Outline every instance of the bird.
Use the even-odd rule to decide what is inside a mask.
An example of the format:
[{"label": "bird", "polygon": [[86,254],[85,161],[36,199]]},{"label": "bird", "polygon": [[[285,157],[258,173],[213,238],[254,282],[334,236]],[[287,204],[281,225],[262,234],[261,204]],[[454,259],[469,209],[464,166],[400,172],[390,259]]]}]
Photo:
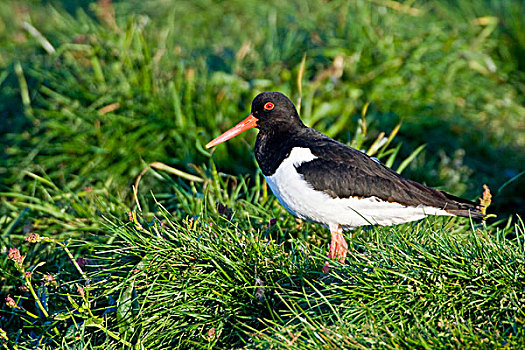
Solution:
[{"label": "bird", "polygon": [[342,231],[361,226],[375,225],[388,226],[422,219],[429,215],[469,217],[479,219],[484,217],[476,203],[424,185],[401,176],[375,158],[335,140],[304,124],[291,100],[280,92],[262,92],[256,96],[252,102],[250,115],[233,127],[208,143],[205,147],[210,148],[220,144],[251,128],[259,128],[255,146],[255,158],[268,185],[283,207],[291,214],[303,220],[317,223],[329,228],[331,236],[328,258],[344,263],[348,250],[348,245]]}]

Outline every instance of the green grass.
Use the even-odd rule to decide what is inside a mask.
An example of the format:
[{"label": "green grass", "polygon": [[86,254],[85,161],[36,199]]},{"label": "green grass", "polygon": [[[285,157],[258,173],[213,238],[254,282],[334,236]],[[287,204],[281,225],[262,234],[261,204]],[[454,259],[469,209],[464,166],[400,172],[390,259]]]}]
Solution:
[{"label": "green grass", "polygon": [[[523,348],[525,319],[525,227],[521,218],[525,212],[523,173],[525,139],[523,7],[519,1],[463,0],[460,5],[435,0],[399,3],[385,0],[257,2],[199,0],[78,4],[74,2],[5,1],[0,4],[0,201],[0,345],[6,349],[228,348]],[[494,195],[490,210],[499,218],[476,224],[466,219],[436,218],[399,226],[362,228],[346,234],[352,250],[345,265],[335,263],[329,274],[322,274],[329,236],[325,228],[295,220],[278,205],[256,167],[252,151],[255,133],[246,133],[208,153],[202,145],[247,115],[252,97],[263,90],[282,91],[296,101],[305,123],[375,156],[412,179],[476,200],[486,182]],[[173,168],[154,167],[141,175],[136,200],[132,188],[146,166],[157,161]],[[8,256],[9,248],[18,248],[26,259],[17,267]],[[45,239],[32,244],[24,239],[33,232]],[[180,171],[203,180],[192,181]],[[9,296],[17,306],[6,303]]]},{"label": "green grass", "polygon": [[[323,240],[321,229],[313,225],[298,223],[277,206],[271,197],[264,198],[261,188],[251,187],[246,193],[238,194],[245,183],[226,188],[218,176],[208,180],[194,217],[177,218],[159,206],[156,215],[121,220],[107,212],[99,219],[106,243],[79,241],[70,248],[90,261],[82,270],[89,280],[85,280],[67,259],[67,255],[51,243],[40,242],[36,249],[39,253],[25,265],[36,266],[41,260],[48,263],[33,271],[33,280],[44,280],[38,271],[52,273],[59,284],[38,287],[43,299],[47,301],[52,320],[41,315],[35,320],[27,320],[26,311],[39,315],[31,298],[11,289],[10,294],[20,294],[18,302],[26,310],[14,310],[6,314],[8,330],[20,329],[22,339],[42,342],[41,346],[70,348],[99,347],[110,349],[135,344],[140,348],[263,347],[293,348],[416,347],[421,346],[483,348],[507,347],[520,349],[524,344],[524,316],[525,227],[522,222],[501,229],[471,224],[468,219],[453,220],[441,218],[393,227],[375,227],[357,231],[350,243],[352,249],[345,265],[334,263],[330,275],[321,272],[326,256],[326,246],[316,244],[316,240]],[[206,206],[221,197],[234,203],[234,207],[215,214]],[[10,268],[13,285],[19,284],[14,268]],[[60,342],[53,334],[55,326],[62,337]],[[27,242],[21,245],[24,252],[33,247]],[[55,248],[52,258],[46,255],[47,248]],[[279,218],[275,224],[269,224],[272,218]],[[83,286],[84,298],[77,290]],[[86,252],[87,245],[95,249]]]},{"label": "green grass", "polygon": [[[232,222],[221,220],[207,222],[203,220],[175,224],[165,217],[166,230],[156,223],[149,231],[138,231],[134,228],[115,227],[115,233],[129,243],[129,248],[112,255],[112,266],[118,266],[121,275],[104,271],[98,274],[101,285],[113,287],[123,292],[134,287],[138,301],[134,321],[129,321],[136,333],[127,335],[153,347],[205,347],[210,343],[221,348],[246,346],[267,348],[271,344],[278,347],[303,348],[321,346],[336,348],[340,346],[420,346],[423,342],[439,347],[466,345],[472,348],[508,345],[523,345],[523,285],[523,240],[506,241],[498,231],[490,235],[484,229],[457,239],[441,221],[433,224],[423,223],[397,228],[372,229],[352,242],[354,250],[347,264],[335,267],[330,276],[320,273],[325,257],[324,253],[295,241],[288,247],[269,239],[265,231],[245,224],[245,220]],[[128,265],[127,271],[122,271],[123,258]],[[210,328],[215,330],[215,337],[209,337]],[[201,233],[197,238],[194,233],[195,229]]]}]

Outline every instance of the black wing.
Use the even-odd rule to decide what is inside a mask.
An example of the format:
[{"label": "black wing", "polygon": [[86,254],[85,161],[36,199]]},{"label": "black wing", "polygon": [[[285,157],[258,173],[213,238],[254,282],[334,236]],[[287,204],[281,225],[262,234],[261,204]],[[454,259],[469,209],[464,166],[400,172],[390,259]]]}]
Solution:
[{"label": "black wing", "polygon": [[373,196],[386,201],[400,203],[407,206],[415,206],[422,205],[443,209],[454,215],[478,218],[483,217],[475,203],[423,185],[403,177],[387,167],[363,153],[336,141],[310,128],[309,131],[308,144],[302,147],[309,147],[314,155],[319,157],[311,161],[303,163],[297,167],[297,171],[303,175],[305,180],[317,190],[323,191],[333,197],[345,198],[350,197],[369,197]]}]

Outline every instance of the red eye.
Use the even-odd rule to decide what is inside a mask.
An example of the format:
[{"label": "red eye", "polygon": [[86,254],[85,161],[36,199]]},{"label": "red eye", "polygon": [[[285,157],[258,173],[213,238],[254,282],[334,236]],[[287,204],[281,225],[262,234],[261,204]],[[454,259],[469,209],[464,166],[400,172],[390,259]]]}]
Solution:
[{"label": "red eye", "polygon": [[269,111],[273,109],[274,108],[274,104],[270,102],[268,102],[264,105],[264,109],[267,111]]}]

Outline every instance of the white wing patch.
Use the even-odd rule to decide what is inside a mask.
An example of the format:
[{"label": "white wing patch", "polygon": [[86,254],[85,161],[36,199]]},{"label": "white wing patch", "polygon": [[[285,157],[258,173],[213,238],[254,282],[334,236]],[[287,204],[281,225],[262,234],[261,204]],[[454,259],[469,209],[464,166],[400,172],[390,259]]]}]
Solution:
[{"label": "white wing patch", "polygon": [[290,154],[281,164],[273,175],[265,178],[272,191],[286,210],[299,218],[327,225],[338,224],[346,228],[367,225],[392,225],[421,219],[429,215],[441,215],[450,216],[453,215],[439,208],[419,205],[415,207],[384,201],[374,196],[366,198],[351,197],[347,198],[333,198],[324,192],[315,190],[295,168],[301,164],[318,158],[307,148],[296,147],[291,150]]}]

